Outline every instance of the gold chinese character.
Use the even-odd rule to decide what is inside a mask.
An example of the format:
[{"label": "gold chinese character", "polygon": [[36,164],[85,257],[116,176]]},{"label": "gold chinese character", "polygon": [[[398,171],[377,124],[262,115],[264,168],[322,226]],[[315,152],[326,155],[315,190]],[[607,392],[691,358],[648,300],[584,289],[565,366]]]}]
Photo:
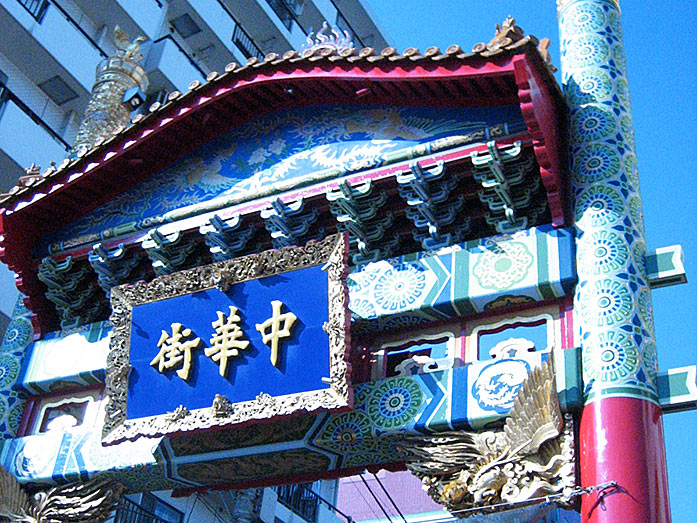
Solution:
[{"label": "gold chinese character", "polygon": [[[277,367],[278,359],[279,339],[292,336],[292,334],[290,330],[297,318],[297,316],[291,312],[281,314],[283,303],[277,300],[271,301],[273,313],[272,317],[261,324],[256,324],[256,328],[262,335],[262,342],[270,346],[271,350],[270,362]],[[281,322],[283,322],[283,326],[281,329]]]},{"label": "gold chinese character", "polygon": [[210,342],[212,346],[204,350],[205,355],[211,358],[214,362],[219,363],[219,372],[221,377],[226,377],[228,358],[239,356],[239,350],[246,349],[250,341],[240,339],[244,334],[238,323],[241,319],[237,313],[238,309],[233,306],[229,306],[230,314],[226,319],[224,312],[217,311],[218,319],[211,324],[215,329],[215,333],[211,338]]},{"label": "gold chinese character", "polygon": [[198,337],[192,340],[182,342],[182,338],[190,337],[192,333],[191,329],[186,328],[182,331],[182,323],[171,323],[172,335],[163,330],[160,339],[157,344],[161,351],[156,356],[150,363],[151,367],[157,365],[157,370],[161,373],[165,370],[178,365],[183,361],[182,368],[176,371],[177,375],[184,380],[188,380],[191,366],[191,351],[199,345],[201,341]]}]

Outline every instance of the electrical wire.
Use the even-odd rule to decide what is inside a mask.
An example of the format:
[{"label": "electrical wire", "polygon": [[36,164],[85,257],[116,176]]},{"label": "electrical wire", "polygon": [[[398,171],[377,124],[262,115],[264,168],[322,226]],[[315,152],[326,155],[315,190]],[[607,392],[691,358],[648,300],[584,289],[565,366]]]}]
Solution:
[{"label": "electrical wire", "polygon": [[391,503],[393,507],[394,507],[404,523],[407,523],[407,521],[399,508],[390,494],[385,487],[375,472],[371,472],[377,481],[381,488]]},{"label": "electrical wire", "polygon": [[201,503],[205,506],[209,513],[218,521],[222,523],[226,523],[226,520],[223,518],[216,512],[215,507],[211,506],[210,502],[206,499],[206,496],[201,496],[200,499]]},{"label": "electrical wire", "polygon": [[199,494],[198,491],[195,495],[193,504],[192,505],[190,510],[189,515],[187,519],[187,523],[189,523],[190,520],[193,513],[193,510],[199,498]]},{"label": "electrical wire", "polygon": [[372,504],[366,499],[364,495],[361,491],[357,486],[357,483],[352,481],[351,483],[355,490],[363,500],[368,508],[372,513],[375,517],[375,519],[379,519],[380,518],[379,514],[374,508]]},{"label": "electrical wire", "polygon": [[389,522],[392,523],[392,521],[389,515],[381,503],[376,495],[370,487],[364,477],[362,473],[360,473],[359,476],[370,493],[373,498],[380,508]]}]

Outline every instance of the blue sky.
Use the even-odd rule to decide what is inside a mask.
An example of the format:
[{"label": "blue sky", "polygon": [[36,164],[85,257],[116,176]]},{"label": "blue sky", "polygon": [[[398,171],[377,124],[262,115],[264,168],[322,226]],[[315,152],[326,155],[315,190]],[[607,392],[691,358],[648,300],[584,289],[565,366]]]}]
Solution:
[{"label": "blue sky", "polygon": [[[624,36],[648,249],[680,243],[684,248],[689,284],[659,289],[652,292],[660,371],[697,363],[697,272],[697,235],[694,230],[697,213],[697,147],[694,142],[697,132],[697,97],[694,92],[697,81],[697,47],[690,35],[678,36],[697,23],[697,4],[682,1],[642,2],[625,0],[621,5]],[[560,65],[555,1],[551,0],[506,1],[460,0],[365,0],[399,51],[411,46],[424,50],[433,44],[445,50],[452,43],[468,49],[478,42],[487,42],[493,37],[495,25],[511,14],[526,33],[551,39],[550,51],[555,65]],[[671,502],[674,522],[694,520],[695,471],[697,467],[697,445],[694,438],[697,427],[697,411],[670,414],[664,417]]]}]

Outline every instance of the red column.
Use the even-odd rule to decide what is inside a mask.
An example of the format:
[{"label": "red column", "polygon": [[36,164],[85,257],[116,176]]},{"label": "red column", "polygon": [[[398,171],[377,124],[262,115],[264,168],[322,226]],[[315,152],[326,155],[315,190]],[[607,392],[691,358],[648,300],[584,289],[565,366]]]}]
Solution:
[{"label": "red column", "polygon": [[613,481],[617,482],[617,486],[594,492],[583,496],[581,513],[583,522],[644,523],[660,523],[670,521],[670,515],[663,434],[660,407],[648,401],[632,398],[614,397],[591,403],[583,409],[580,426],[580,474],[582,486],[591,486]]}]

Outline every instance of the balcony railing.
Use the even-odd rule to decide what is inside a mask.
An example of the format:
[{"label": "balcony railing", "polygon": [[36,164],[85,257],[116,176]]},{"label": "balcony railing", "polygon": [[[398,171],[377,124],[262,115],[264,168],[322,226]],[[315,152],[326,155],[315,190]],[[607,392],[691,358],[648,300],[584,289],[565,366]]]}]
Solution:
[{"label": "balcony railing", "polygon": [[308,488],[309,484],[293,484],[289,485],[282,485],[275,488],[278,495],[278,502],[285,506],[296,514],[300,516],[307,521],[313,523],[317,521],[317,515],[320,501],[318,497]]},{"label": "balcony railing", "polygon": [[168,520],[162,519],[127,498],[123,498],[109,523],[170,523]]},{"label": "balcony railing", "polygon": [[260,60],[264,58],[264,55],[260,48],[255,44],[251,38],[240,25],[236,24],[233,31],[232,38],[233,42],[248,59],[253,56],[259,58]]},{"label": "balcony railing", "polygon": [[312,523],[318,522],[320,504],[323,503],[336,514],[340,516],[349,523],[353,523],[352,518],[340,510],[331,503],[310,489],[311,483],[299,483],[301,484],[281,485],[274,488],[278,496],[278,502],[305,520]]},{"label": "balcony railing", "polygon": [[33,111],[17,96],[4,85],[0,82],[0,115],[2,114],[2,110],[6,102],[10,101],[29,117],[32,121],[46,132],[56,141],[62,145],[67,152],[72,147],[63,139],[61,135],[48,125],[38,114]]},{"label": "balcony railing", "polygon": [[222,0],[217,0],[220,6],[232,20],[234,24],[232,39],[233,42],[247,58],[254,56],[260,59],[264,59],[264,54],[249,35],[244,29],[236,18]]},{"label": "balcony railing", "polygon": [[41,23],[49,4],[49,0],[17,0],[19,4],[23,6],[28,13],[39,23]]}]

